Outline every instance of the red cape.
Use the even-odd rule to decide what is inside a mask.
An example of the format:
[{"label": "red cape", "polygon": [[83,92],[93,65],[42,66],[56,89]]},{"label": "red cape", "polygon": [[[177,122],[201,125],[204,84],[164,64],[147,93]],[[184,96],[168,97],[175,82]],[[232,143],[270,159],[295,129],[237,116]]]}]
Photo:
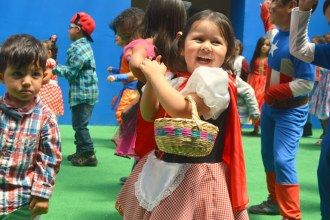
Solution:
[{"label": "red cape", "polygon": [[242,144],[241,129],[240,121],[237,109],[237,93],[236,80],[229,74],[229,91],[231,99],[228,108],[229,108],[226,126],[225,127],[225,143],[223,155],[223,161],[228,165],[230,173],[230,182],[229,191],[231,199],[233,209],[237,210],[241,210],[246,208],[249,202],[248,198],[246,181],[246,177],[244,156]]}]

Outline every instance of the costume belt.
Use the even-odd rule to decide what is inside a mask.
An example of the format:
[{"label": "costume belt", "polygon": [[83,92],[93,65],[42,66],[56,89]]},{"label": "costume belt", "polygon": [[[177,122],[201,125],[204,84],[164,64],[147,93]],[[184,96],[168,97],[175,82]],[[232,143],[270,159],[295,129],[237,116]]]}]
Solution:
[{"label": "costume belt", "polygon": [[279,101],[279,100],[274,101],[274,103],[270,106],[272,107],[280,109],[286,109],[299,107],[307,104],[309,99],[308,100],[308,96],[303,96],[305,97],[301,97],[292,99],[288,99]]}]

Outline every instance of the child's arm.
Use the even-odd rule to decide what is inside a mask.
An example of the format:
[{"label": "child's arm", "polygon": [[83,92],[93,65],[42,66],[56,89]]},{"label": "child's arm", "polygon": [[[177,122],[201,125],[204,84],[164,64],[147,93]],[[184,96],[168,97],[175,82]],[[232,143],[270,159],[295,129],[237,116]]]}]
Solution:
[{"label": "child's arm", "polygon": [[39,215],[46,214],[48,213],[49,203],[49,199],[42,198],[33,196],[32,195],[29,207],[30,211],[31,209],[32,214],[32,218],[34,218]]},{"label": "child's arm", "polygon": [[110,83],[115,81],[116,82],[125,80],[129,80],[129,73],[132,73],[130,72],[126,74],[121,73],[123,74],[111,75],[110,74],[107,78],[107,81],[110,82]]},{"label": "child's arm", "polygon": [[81,48],[73,47],[69,49],[68,54],[69,54],[67,60],[67,66],[62,65],[58,65],[52,69],[54,74],[65,78],[70,81],[75,79],[84,66],[86,57],[85,58],[84,53]]},{"label": "child's arm", "polygon": [[[144,97],[145,92],[154,92],[159,102],[165,110],[171,117],[184,118],[191,118],[191,111],[192,113],[191,105],[188,101],[184,99],[184,96],[170,85],[164,76],[166,69],[166,65],[162,64],[157,60],[152,61],[147,59],[145,59],[140,67],[145,75],[148,82],[148,87],[146,86],[145,90],[142,97],[143,101],[144,101],[148,98]],[[195,93],[188,93],[193,97],[196,102],[197,107],[199,115],[203,115],[209,112],[210,108],[204,103],[204,100]],[[141,102],[141,112],[146,109],[142,109],[148,107],[148,103],[145,102]],[[146,114],[149,115],[150,113]]]},{"label": "child's arm", "polygon": [[297,58],[306,62],[311,62],[314,60],[315,44],[308,41],[308,28],[309,20],[311,15],[311,11],[310,10],[306,11],[302,11],[297,7],[292,10],[290,29],[290,53]]},{"label": "child's arm", "polygon": [[308,27],[311,14],[311,0],[306,0],[299,3],[299,8],[294,8],[291,15],[290,34],[290,52],[292,55],[305,62],[310,62],[315,65],[330,69],[330,64],[329,60],[330,52],[330,48],[329,44],[316,44],[308,42]]},{"label": "child's arm", "polygon": [[155,57],[154,45],[149,42],[146,40],[137,44],[133,47],[131,56],[130,56],[128,61],[129,63],[130,69],[136,78],[140,81],[144,83],[146,83],[146,79],[140,68],[140,66],[142,62],[145,58],[147,58],[151,59]]},{"label": "child's arm", "polygon": [[149,121],[153,121],[159,109],[159,105],[160,105],[159,101],[152,87],[151,83],[147,81],[144,87],[144,89],[141,97],[140,106],[141,114],[144,120]]},{"label": "child's arm", "polygon": [[[170,85],[165,77],[166,70],[166,66],[162,63],[159,62],[159,57],[153,61],[146,59],[142,62],[140,66],[141,70],[144,74],[147,80],[142,96],[140,105],[143,118],[148,121],[152,121],[158,110],[160,104],[171,117],[186,118],[191,118],[191,107],[188,101],[185,100],[183,95],[180,93]],[[192,94],[193,97],[200,106],[202,102],[199,97],[196,97],[196,94]],[[202,110],[202,107],[199,107],[198,110]]]},{"label": "child's arm", "polygon": [[44,72],[45,76],[42,81],[42,84],[47,84],[50,80],[53,74],[52,69],[53,68],[46,68],[45,73]]},{"label": "child's arm", "polygon": [[43,84],[47,84],[53,75],[52,70],[57,64],[55,60],[51,58],[48,58],[46,62],[46,66],[45,77],[44,77],[42,82]]},{"label": "child's arm", "polygon": [[148,58],[147,51],[144,47],[144,45],[136,45],[133,49],[129,64],[130,68],[132,72],[141,82],[146,83],[146,79],[140,68],[140,65],[145,58]]},{"label": "child's arm", "polygon": [[120,69],[118,68],[114,68],[116,67],[109,66],[107,69],[108,72],[112,72],[114,74],[119,74],[120,73]]},{"label": "child's arm", "polygon": [[258,107],[258,103],[256,97],[255,98],[255,93],[253,89],[249,84],[245,82],[238,76],[236,76],[236,81],[238,97],[240,97],[244,100],[249,112],[250,117],[252,120],[256,119],[260,116],[260,112]]},{"label": "child's arm", "polygon": [[41,120],[44,119],[39,141],[38,152],[35,158],[34,171],[34,177],[31,192],[31,198],[41,198],[36,200],[38,205],[31,205],[38,210],[43,209],[45,200],[49,200],[53,192],[55,183],[55,179],[60,167],[60,164],[62,160],[61,148],[60,133],[58,125],[55,116],[51,116],[47,116],[47,119],[41,118]]},{"label": "child's arm", "polygon": [[276,28],[276,26],[270,22],[270,13],[268,8],[270,3],[270,1],[264,0],[264,4],[261,4],[259,5],[261,10],[260,15],[262,21],[264,25],[265,32],[268,39],[272,42],[273,38],[278,31]]}]

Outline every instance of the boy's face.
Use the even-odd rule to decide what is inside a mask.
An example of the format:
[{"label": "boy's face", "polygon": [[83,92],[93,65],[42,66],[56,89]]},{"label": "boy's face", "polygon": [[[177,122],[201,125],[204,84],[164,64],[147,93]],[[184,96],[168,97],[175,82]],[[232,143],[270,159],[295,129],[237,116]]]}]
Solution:
[{"label": "boy's face", "polygon": [[125,46],[129,43],[129,37],[133,34],[130,31],[128,26],[124,25],[122,26],[120,26],[116,28],[116,34],[115,36],[120,38],[120,40],[118,43],[116,38],[115,41],[116,39],[116,45],[124,47]]},{"label": "boy's face", "polygon": [[11,65],[7,65],[7,67],[4,72],[5,73],[0,73],[0,79],[5,85],[7,89],[11,103],[17,107],[22,107],[34,103],[34,98],[38,93],[42,85],[42,82],[44,75],[43,69],[41,67],[37,67],[33,64],[26,67],[20,68]]},{"label": "boy's face", "polygon": [[291,11],[292,9],[293,3],[291,3],[284,5],[280,2],[282,1],[274,0],[269,4],[270,18],[271,23],[272,23],[279,26],[280,28],[289,24],[290,24]]},{"label": "boy's face", "polygon": [[69,31],[69,38],[71,41],[75,41],[77,40],[83,36],[82,32],[81,27],[80,27],[77,25],[73,23],[70,23],[68,33]]}]

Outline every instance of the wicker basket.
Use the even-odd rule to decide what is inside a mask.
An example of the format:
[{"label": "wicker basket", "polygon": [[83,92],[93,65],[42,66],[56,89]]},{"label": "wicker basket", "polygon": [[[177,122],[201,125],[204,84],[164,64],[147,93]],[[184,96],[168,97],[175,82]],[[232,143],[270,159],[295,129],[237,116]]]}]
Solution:
[{"label": "wicker basket", "polygon": [[201,120],[197,112],[196,104],[194,100],[190,95],[185,98],[190,101],[192,105],[192,119],[178,118],[164,118],[156,119],[154,124],[155,138],[158,148],[164,152],[179,155],[190,157],[199,157],[206,156],[210,154],[213,148],[215,140],[219,131],[217,126]]}]

